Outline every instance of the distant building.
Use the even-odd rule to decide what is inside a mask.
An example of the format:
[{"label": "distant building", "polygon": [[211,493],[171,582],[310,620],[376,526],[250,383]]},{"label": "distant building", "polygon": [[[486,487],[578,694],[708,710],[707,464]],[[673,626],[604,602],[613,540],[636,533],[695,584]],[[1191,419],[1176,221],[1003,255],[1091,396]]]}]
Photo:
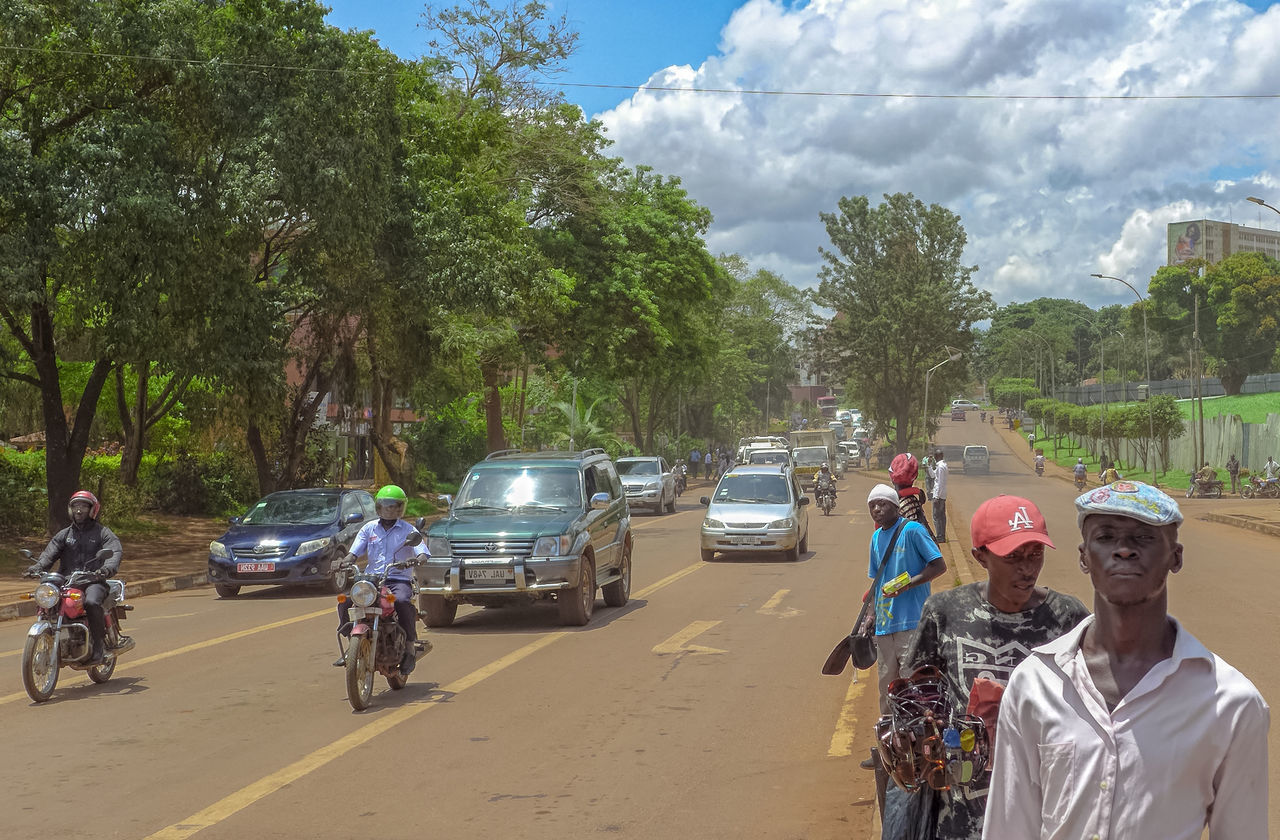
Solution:
[{"label": "distant building", "polygon": [[1280,260],[1280,231],[1269,230],[1214,220],[1192,220],[1167,224],[1167,265],[1179,265],[1197,257],[1213,264],[1232,254],[1244,252],[1259,252]]}]

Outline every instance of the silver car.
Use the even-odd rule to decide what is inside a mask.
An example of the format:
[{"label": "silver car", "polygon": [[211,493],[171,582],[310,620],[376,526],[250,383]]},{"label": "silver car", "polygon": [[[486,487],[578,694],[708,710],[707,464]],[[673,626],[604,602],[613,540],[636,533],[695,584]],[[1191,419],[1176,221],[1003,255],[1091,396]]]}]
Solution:
[{"label": "silver car", "polygon": [[615,461],[616,468],[624,487],[629,508],[650,507],[655,513],[674,512],[677,498],[674,473],[663,457],[635,456],[619,458]]},{"label": "silver car", "polygon": [[744,465],[733,468],[721,478],[712,497],[702,497],[700,502],[709,507],[701,527],[700,548],[702,561],[711,561],[717,551],[748,552],[781,552],[788,560],[797,561],[807,549],[808,515],[806,507],[811,501],[801,493],[793,471],[782,465]]}]

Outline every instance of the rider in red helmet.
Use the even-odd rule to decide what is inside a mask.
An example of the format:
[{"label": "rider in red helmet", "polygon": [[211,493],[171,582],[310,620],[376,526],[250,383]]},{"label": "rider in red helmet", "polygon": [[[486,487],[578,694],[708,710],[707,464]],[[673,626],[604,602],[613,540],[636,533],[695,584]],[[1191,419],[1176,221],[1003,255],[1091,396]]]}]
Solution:
[{"label": "rider in red helmet", "polygon": [[937,538],[933,533],[924,510],[925,492],[914,485],[918,472],[918,460],[909,453],[900,453],[893,458],[889,470],[891,481],[898,493],[900,514],[907,521],[919,522],[936,542]]},{"label": "rider in red helmet", "polygon": [[[109,593],[105,581],[117,574],[122,556],[122,547],[117,535],[98,521],[101,506],[97,498],[90,491],[80,490],[72,495],[68,503],[68,511],[73,524],[56,533],[38,560],[28,571],[33,574],[47,572],[56,560],[60,562],[58,572],[66,577],[77,571],[95,572],[97,580],[87,585],[84,591],[84,605],[92,640],[92,658],[87,664],[96,664],[103,661],[106,626],[103,605]],[[95,557],[103,549],[111,550],[111,556],[99,564]]]}]

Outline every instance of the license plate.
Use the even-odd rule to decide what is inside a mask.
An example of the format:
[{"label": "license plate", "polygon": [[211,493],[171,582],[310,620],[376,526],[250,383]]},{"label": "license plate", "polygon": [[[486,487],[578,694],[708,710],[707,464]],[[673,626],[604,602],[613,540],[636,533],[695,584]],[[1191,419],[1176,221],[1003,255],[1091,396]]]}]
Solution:
[{"label": "license plate", "polygon": [[464,572],[465,579],[472,581],[502,581],[514,579],[514,571],[509,569],[493,568],[466,568]]},{"label": "license plate", "polygon": [[240,573],[265,572],[275,572],[275,562],[245,562],[237,564],[237,571]]},{"label": "license plate", "polygon": [[736,545],[760,545],[762,541],[761,537],[757,536],[736,536],[732,538],[732,543]]}]

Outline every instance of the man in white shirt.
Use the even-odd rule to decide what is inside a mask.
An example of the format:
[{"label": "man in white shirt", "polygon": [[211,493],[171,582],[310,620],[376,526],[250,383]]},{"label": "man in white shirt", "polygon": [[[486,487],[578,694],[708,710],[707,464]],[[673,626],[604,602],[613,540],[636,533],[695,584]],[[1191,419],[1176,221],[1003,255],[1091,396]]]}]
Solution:
[{"label": "man in white shirt", "polygon": [[1034,650],[1013,672],[1001,703],[994,766],[983,837],[992,840],[1199,840],[1206,825],[1210,840],[1263,840],[1268,837],[1267,741],[1270,709],[1250,680],[1204,647],[1167,612],[1167,576],[1182,569],[1183,549],[1176,536],[1182,516],[1174,499],[1147,484],[1124,480],[1085,493],[1075,501],[1081,530],[1080,565],[1094,587],[1094,615],[1063,636]]},{"label": "man in white shirt", "polygon": [[936,542],[940,544],[946,542],[945,532],[946,524],[946,504],[949,467],[946,462],[943,450],[937,449],[934,454],[934,460],[932,464],[927,465],[928,473],[932,480],[933,485],[932,494],[932,510]]}]

